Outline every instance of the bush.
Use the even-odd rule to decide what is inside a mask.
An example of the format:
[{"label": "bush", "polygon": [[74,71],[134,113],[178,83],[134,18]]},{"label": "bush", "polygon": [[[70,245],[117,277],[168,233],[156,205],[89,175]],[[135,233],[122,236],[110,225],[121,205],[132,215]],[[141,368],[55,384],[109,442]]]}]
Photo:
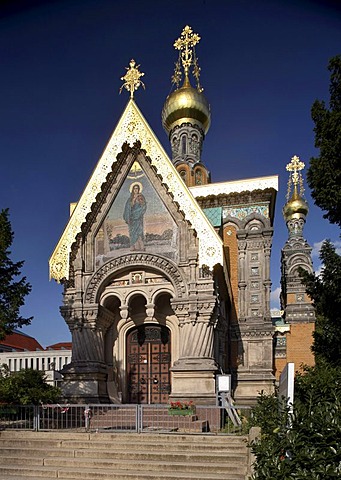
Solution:
[{"label": "bush", "polygon": [[11,375],[0,375],[0,403],[16,405],[37,405],[41,402],[46,403],[55,403],[60,399],[61,393],[59,389],[46,383],[44,373],[40,371],[31,369],[25,369],[9,374]]},{"label": "bush", "polygon": [[262,430],[261,437],[251,444],[251,448],[256,457],[255,471],[252,478],[262,480],[274,479],[279,480],[327,480],[341,477],[341,454],[339,443],[341,436],[341,369],[325,365],[315,367],[305,368],[302,374],[297,374],[295,382],[294,414],[289,417],[288,411],[280,412],[278,406],[278,400],[275,396],[261,395],[254,410],[253,424],[260,426]]}]

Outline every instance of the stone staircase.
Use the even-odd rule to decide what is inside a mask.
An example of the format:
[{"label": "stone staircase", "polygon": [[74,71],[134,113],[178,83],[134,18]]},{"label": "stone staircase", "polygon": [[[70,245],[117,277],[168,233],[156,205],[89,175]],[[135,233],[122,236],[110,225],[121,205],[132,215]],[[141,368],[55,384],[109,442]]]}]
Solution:
[{"label": "stone staircase", "polygon": [[248,471],[249,457],[247,445],[248,436],[201,435],[161,434],[112,433],[48,432],[14,431],[7,430],[0,432],[0,480],[46,480],[52,478],[62,480],[78,479],[87,480],[200,480],[246,480]]}]

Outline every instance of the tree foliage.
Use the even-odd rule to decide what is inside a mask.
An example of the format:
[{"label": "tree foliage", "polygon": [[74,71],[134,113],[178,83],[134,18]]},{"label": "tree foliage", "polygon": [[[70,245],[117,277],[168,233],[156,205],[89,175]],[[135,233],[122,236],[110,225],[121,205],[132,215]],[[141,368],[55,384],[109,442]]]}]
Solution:
[{"label": "tree foliage", "polygon": [[[261,395],[255,408],[256,416],[254,423],[262,427],[261,437],[252,444],[251,448],[256,457],[255,471],[252,479],[257,480],[266,480],[270,479],[281,480],[328,480],[340,478],[341,474],[341,452],[340,448],[341,428],[341,369],[337,367],[332,367],[327,364],[321,364],[317,367],[306,368],[304,372],[295,376],[295,390],[294,413],[289,417],[288,410],[281,412],[278,407],[278,400],[273,396]],[[268,409],[272,404],[272,410]]]},{"label": "tree foliage", "polygon": [[25,369],[8,374],[2,370],[0,373],[0,403],[19,405],[37,405],[41,402],[46,403],[54,403],[58,401],[61,395],[60,389],[47,384],[45,378],[44,373],[38,370],[29,369]]},{"label": "tree foliage", "polygon": [[325,241],[322,246],[320,253],[320,258],[323,265],[321,276],[310,274],[302,270],[301,273],[302,280],[306,287],[306,291],[313,301],[316,313],[316,319],[313,349],[317,363],[324,361],[333,365],[341,367],[341,262],[341,258],[336,252],[335,248],[330,241]]},{"label": "tree foliage", "polygon": [[[258,399],[253,422],[261,427],[261,437],[253,443],[251,447],[256,457],[254,480],[266,480],[270,479],[283,480],[329,480],[341,478],[341,327],[341,258],[329,240],[322,245],[320,256],[323,266],[321,275],[310,274],[301,269],[300,275],[316,311],[316,320],[313,349],[317,365],[313,367],[305,367],[303,372],[296,373],[293,415],[289,416],[288,411],[280,412],[276,396],[262,396]],[[308,181],[315,203],[327,213],[323,216],[341,227],[341,55],[330,60],[329,67],[331,74],[329,111],[323,102],[316,101],[312,108],[312,117],[315,123],[315,146],[320,149],[320,157],[311,159],[308,175]],[[273,413],[269,410],[272,404]]]},{"label": "tree foliage", "polygon": [[20,314],[20,307],[23,306],[25,297],[31,290],[31,285],[26,281],[26,277],[17,280],[17,277],[21,275],[21,269],[24,263],[23,261],[13,262],[10,258],[10,248],[12,244],[14,235],[12,231],[8,213],[8,209],[0,211],[0,340],[13,331],[14,328],[31,324],[32,317],[28,318],[23,318]]},{"label": "tree foliage", "polygon": [[341,226],[341,114],[341,56],[339,55],[330,60],[328,68],[331,73],[329,93],[330,93],[329,109],[326,107],[325,102],[316,100],[312,107],[311,113],[315,126],[314,130],[315,134],[315,145],[320,151],[319,157],[311,158],[310,162],[310,166],[307,173],[307,180],[311,193],[316,205],[326,212],[323,216],[331,222]]}]

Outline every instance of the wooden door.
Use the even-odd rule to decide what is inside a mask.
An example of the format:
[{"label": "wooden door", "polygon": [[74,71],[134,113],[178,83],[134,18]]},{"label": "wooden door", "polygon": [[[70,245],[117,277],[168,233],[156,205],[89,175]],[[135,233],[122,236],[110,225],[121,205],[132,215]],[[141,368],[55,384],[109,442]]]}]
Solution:
[{"label": "wooden door", "polygon": [[147,404],[154,404],[167,403],[171,388],[170,384],[171,346],[170,332],[168,328],[160,325],[143,325],[131,330],[127,337],[127,363],[128,385],[128,397],[130,403]]}]

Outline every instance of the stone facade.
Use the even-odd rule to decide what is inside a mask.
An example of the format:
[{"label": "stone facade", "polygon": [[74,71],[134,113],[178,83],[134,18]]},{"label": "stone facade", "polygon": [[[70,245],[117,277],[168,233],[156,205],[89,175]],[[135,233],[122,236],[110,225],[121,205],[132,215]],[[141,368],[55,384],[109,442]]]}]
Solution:
[{"label": "stone facade", "polygon": [[[219,279],[218,273],[200,267],[198,261],[198,240],[193,230],[184,219],[179,207],[175,205],[166,188],[151,167],[143,151],[138,147],[125,149],[124,156],[110,175],[89,216],[73,246],[69,281],[65,283],[64,303],[61,312],[72,333],[73,351],[72,363],[64,369],[64,393],[69,399],[89,401],[128,401],[130,385],[125,373],[127,369],[126,339],[129,331],[136,327],[156,324],[166,326],[171,333],[172,342],[171,353],[171,398],[194,398],[199,403],[211,403],[215,401],[215,377],[219,352],[215,352],[215,333],[218,328],[223,331],[227,331],[227,318],[219,313],[220,305],[227,301],[221,290],[218,304],[217,299]],[[177,250],[174,261],[157,252],[157,247],[145,239],[145,251],[132,251],[132,247],[122,248],[119,256],[110,259],[111,251],[106,253],[98,265],[95,250],[96,238],[122,182],[130,173],[136,161],[141,167],[140,173],[148,178],[176,225],[177,235]]]},{"label": "stone facade", "polygon": [[[168,157],[134,102],[130,100],[89,181],[50,260],[51,276],[64,284],[64,300],[61,312],[72,333],[72,362],[64,368],[63,394],[72,402],[97,402],[165,403],[171,400],[192,400],[199,404],[214,404],[216,400],[216,373],[232,374],[234,398],[240,403],[254,403],[260,390],[272,392],[275,382],[273,343],[275,329],[270,318],[270,262],[275,202],[278,185],[277,176],[213,184],[201,158],[203,142],[210,125],[210,109],[199,85],[195,88],[190,85],[188,63],[192,53],[184,64],[184,84],[167,97],[162,114],[162,121],[172,147],[172,159]],[[289,245],[283,251],[283,287],[287,298],[302,291],[296,288],[297,276],[291,277],[291,265],[294,249]],[[133,60],[125,77],[127,89],[133,94],[137,83],[129,84],[130,79],[140,77]],[[300,320],[296,315],[302,311],[310,315],[311,306],[290,309],[293,303],[286,300],[287,318]],[[191,29],[186,27],[179,41],[185,39]]]},{"label": "stone facade", "polygon": [[[265,181],[263,190],[237,194],[229,182],[226,187],[226,195],[215,195],[215,184],[210,184],[204,197],[198,186],[193,189],[193,204],[198,210],[202,208],[207,217],[206,222],[212,221],[217,234],[221,234],[225,262],[212,268],[199,264],[199,240],[195,231],[184,216],[180,205],[176,204],[139,144],[129,147],[125,145],[99,193],[91,204],[91,209],[71,248],[69,278],[65,281],[64,303],[61,312],[72,333],[73,351],[72,362],[64,370],[64,394],[69,400],[89,402],[129,402],[133,391],[143,379],[154,393],[160,390],[167,392],[161,399],[192,399],[197,403],[215,403],[215,376],[218,371],[233,373],[235,398],[245,402],[254,401],[259,391],[272,389],[274,378],[272,372],[272,328],[269,310],[270,281],[269,270],[274,202],[276,190]],[[165,222],[172,226],[173,236],[162,246],[163,240],[153,242],[152,235],[145,236],[144,249],[136,250],[127,244],[117,245],[115,239],[125,237],[120,233],[115,236],[115,223],[124,224],[119,218],[107,220],[121,196],[127,196],[125,185],[135,183],[130,178],[138,167],[139,183],[145,181],[143,193],[154,189],[166,212]],[[134,381],[128,376],[129,364],[127,338],[133,329],[162,324],[169,330],[171,336],[169,379],[164,380],[159,371],[155,377],[148,371],[145,379],[142,366]],[[151,401],[151,393],[147,393],[139,396],[142,402]],[[170,246],[172,242],[176,247],[173,252]],[[150,387],[151,380],[159,383]]]}]

